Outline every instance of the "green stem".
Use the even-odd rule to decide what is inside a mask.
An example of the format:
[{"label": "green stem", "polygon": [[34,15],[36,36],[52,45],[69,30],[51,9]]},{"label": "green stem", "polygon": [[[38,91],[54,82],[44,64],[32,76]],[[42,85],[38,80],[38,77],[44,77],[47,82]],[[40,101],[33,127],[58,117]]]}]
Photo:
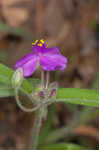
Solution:
[{"label": "green stem", "polygon": [[38,108],[39,110],[40,104],[39,104],[36,106],[32,108],[27,108],[22,105],[19,98],[18,89],[15,89],[15,97],[17,105],[21,108],[20,109],[26,112],[32,112],[37,110]]},{"label": "green stem", "polygon": [[47,71],[46,78],[46,90],[48,88],[49,80],[49,75],[50,77],[49,71]]},{"label": "green stem", "polygon": [[[39,134],[41,126],[42,120],[42,112],[44,108],[43,102],[40,107],[38,107],[40,108],[35,111],[35,117],[33,127],[32,136],[30,145],[29,150],[37,150],[37,147],[39,139]],[[41,68],[41,84],[44,89],[44,72]],[[48,76],[47,79],[47,86],[48,84],[49,78],[49,74],[46,76]]]},{"label": "green stem", "polygon": [[41,69],[41,84],[44,89],[44,70]]},{"label": "green stem", "polygon": [[31,144],[29,148],[29,150],[36,150],[37,148],[38,141],[40,129],[41,128],[42,114],[43,106],[42,106],[37,110],[35,112],[35,118],[33,128],[32,136],[31,140]]}]

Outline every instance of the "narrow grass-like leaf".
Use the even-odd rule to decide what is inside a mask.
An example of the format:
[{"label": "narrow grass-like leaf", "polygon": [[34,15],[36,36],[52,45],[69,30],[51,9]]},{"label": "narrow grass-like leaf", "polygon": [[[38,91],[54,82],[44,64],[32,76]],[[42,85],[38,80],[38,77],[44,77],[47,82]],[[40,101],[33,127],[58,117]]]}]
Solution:
[{"label": "narrow grass-like leaf", "polygon": [[0,98],[5,97],[14,96],[14,92],[12,88],[6,85],[0,85]]},{"label": "narrow grass-like leaf", "polygon": [[[13,76],[14,71],[11,69],[2,64],[0,64],[0,82],[10,86],[12,87],[11,84],[12,74]],[[25,92],[30,93],[34,90],[34,86],[28,81],[25,79],[24,78],[22,85],[22,87],[21,87],[24,91]]]},{"label": "narrow grass-like leaf", "polygon": [[80,146],[73,144],[67,144],[63,143],[61,144],[56,144],[48,145],[40,149],[41,150],[85,150],[87,149]]},{"label": "narrow grass-like leaf", "polygon": [[95,107],[99,107],[99,91],[93,90],[84,89],[74,88],[60,88],[57,93],[56,100],[54,101],[59,102],[64,102],[74,104],[78,104],[88,106]]}]

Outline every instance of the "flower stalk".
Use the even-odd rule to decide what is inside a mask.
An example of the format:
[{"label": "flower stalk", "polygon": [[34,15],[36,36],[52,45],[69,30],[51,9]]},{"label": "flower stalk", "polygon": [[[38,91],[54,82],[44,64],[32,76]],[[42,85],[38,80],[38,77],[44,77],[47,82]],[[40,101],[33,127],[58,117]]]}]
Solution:
[{"label": "flower stalk", "polygon": [[41,69],[41,85],[44,89],[44,70]]},{"label": "flower stalk", "polygon": [[36,150],[37,148],[38,141],[40,129],[41,127],[42,118],[42,114],[43,106],[42,106],[37,110],[35,112],[35,116],[33,128],[32,135],[31,142],[30,146],[28,150]]},{"label": "flower stalk", "polygon": [[[35,117],[34,121],[33,126],[32,136],[30,145],[29,150],[36,150],[37,148],[38,141],[39,137],[40,127],[41,129],[42,118],[43,110],[45,105],[41,104],[41,105],[35,112]],[[44,72],[41,68],[41,85],[43,88],[44,90]],[[44,101],[46,100],[44,99],[43,99]]]},{"label": "flower stalk", "polygon": [[22,105],[19,98],[18,89],[15,89],[15,97],[17,105],[19,106],[22,111],[27,112],[29,113],[37,110],[40,106],[41,105],[38,105],[32,108],[27,108]]},{"label": "flower stalk", "polygon": [[49,80],[50,76],[49,71],[47,71],[46,78],[46,90],[48,88]]}]

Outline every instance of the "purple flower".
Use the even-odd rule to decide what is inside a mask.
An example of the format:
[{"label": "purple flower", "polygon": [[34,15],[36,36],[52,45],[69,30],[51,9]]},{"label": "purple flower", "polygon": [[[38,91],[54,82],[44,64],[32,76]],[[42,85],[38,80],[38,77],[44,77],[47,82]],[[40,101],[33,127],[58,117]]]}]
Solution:
[{"label": "purple flower", "polygon": [[55,47],[51,48],[47,48],[47,46],[45,42],[43,41],[45,40],[39,40],[41,41],[36,40],[35,43],[32,43],[33,47],[32,48],[32,52],[28,54],[25,56],[15,64],[15,69],[20,68],[22,68],[23,69],[24,77],[27,77],[33,74],[33,73],[36,69],[39,63],[40,65],[44,70],[49,71],[55,71],[58,67],[60,70],[64,70],[66,68],[67,62],[67,58],[60,54],[59,49]]}]

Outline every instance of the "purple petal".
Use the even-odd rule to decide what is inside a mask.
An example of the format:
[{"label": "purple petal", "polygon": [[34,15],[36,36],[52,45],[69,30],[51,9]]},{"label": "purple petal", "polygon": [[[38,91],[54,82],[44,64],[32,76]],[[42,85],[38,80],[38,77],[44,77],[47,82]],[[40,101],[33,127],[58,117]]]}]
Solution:
[{"label": "purple petal", "polygon": [[60,54],[60,52],[58,48],[54,47],[52,48],[46,48],[46,49],[45,53],[54,54]]},{"label": "purple petal", "polygon": [[45,56],[41,57],[40,62],[40,64],[44,70],[49,71],[55,71],[58,67],[60,70],[64,70],[66,67],[67,62],[67,58],[60,54],[56,54],[52,55],[51,54],[47,55],[43,55]]},{"label": "purple petal", "polygon": [[32,49],[33,53],[38,54],[39,53],[43,53],[43,49],[45,48],[35,45],[37,46],[33,46]]},{"label": "purple petal", "polygon": [[31,74],[35,71],[38,61],[39,63],[39,57],[37,55],[29,54],[27,55],[19,61],[16,63],[15,67],[16,69],[20,67],[23,69],[24,77],[29,77],[27,76],[33,75]]},{"label": "purple petal", "polygon": [[48,97],[49,99],[55,96],[56,92],[56,89],[52,89],[50,92],[49,96]]},{"label": "purple petal", "polygon": [[42,54],[45,53],[47,48],[45,47],[47,47],[46,43],[42,44],[42,46],[37,45],[42,43],[39,43],[34,46],[32,48],[33,53],[37,54],[40,53]]},{"label": "purple petal", "polygon": [[28,54],[21,59],[17,62],[16,63],[14,67],[15,67],[15,69],[19,68],[20,67],[27,62],[32,59],[33,55],[34,54],[30,53]]},{"label": "purple petal", "polygon": [[33,53],[38,54],[39,53],[44,54],[48,54],[46,53],[51,54],[60,54],[59,49],[55,47],[51,48],[46,48],[44,45],[44,43],[42,47],[35,45],[37,46],[32,47],[32,49]]}]

